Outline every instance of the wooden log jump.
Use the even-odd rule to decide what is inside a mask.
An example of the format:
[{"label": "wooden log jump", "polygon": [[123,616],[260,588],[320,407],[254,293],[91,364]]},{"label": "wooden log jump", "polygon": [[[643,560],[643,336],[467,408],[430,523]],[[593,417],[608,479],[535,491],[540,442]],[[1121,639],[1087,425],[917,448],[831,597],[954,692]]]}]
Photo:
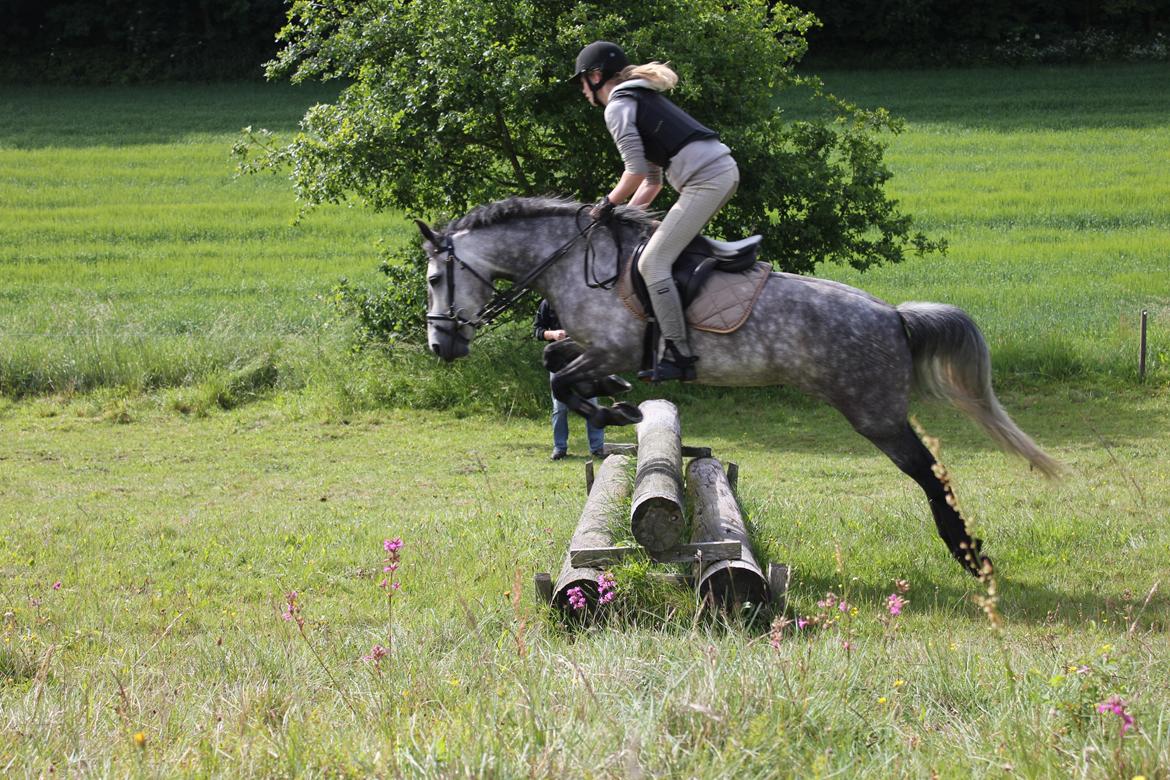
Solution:
[{"label": "wooden log jump", "polygon": [[[630,484],[627,473],[630,458],[624,455],[611,455],[606,457],[594,479],[570,543],[570,549],[608,547],[614,544],[609,528],[618,511],[618,507],[630,493]],[[596,605],[598,598],[598,584],[599,570],[588,566],[574,566],[571,553],[566,555],[560,574],[547,595],[547,600],[563,610],[571,611],[567,591],[579,586],[589,605]],[[541,580],[537,579],[538,592],[542,589]]]},{"label": "wooden log jump", "polygon": [[677,407],[668,401],[657,399],[646,401],[639,405],[644,420],[636,425],[637,441],[637,465],[631,509],[631,530],[636,541],[654,557],[678,547],[685,542],[687,527],[683,510],[682,460],[681,427]]},{"label": "wooden log jump", "polygon": [[[636,426],[637,444],[607,444],[599,470],[593,460],[586,464],[586,501],[556,583],[547,572],[535,575],[537,598],[585,621],[596,616],[599,597],[599,579],[605,567],[616,564],[628,556],[646,554],[657,563],[693,563],[692,574],[658,572],[650,574],[696,589],[700,601],[725,609],[769,604],[774,611],[783,612],[790,574],[789,566],[772,562],[764,573],[755,557],[736,494],[739,472],[737,465],[729,462],[726,472],[707,447],[683,447],[678,409],[671,402],[655,399],[640,404],[644,420]],[[628,497],[631,503],[629,524],[637,545],[615,545],[612,532],[619,507]],[[578,587],[587,608],[581,609],[570,603],[569,592]],[[631,484],[628,468],[636,453],[636,472]],[[684,513],[684,499],[691,509],[693,524]],[[692,458],[683,478],[683,457]]]},{"label": "wooden log jump", "polygon": [[740,544],[739,559],[715,561],[702,560],[696,565],[695,581],[701,602],[709,600],[722,607],[728,608],[747,603],[759,605],[769,600],[769,583],[753,555],[747,530],[734,492],[720,462],[713,458],[697,458],[689,462],[686,472],[686,490],[694,521],[693,542],[731,541]]}]

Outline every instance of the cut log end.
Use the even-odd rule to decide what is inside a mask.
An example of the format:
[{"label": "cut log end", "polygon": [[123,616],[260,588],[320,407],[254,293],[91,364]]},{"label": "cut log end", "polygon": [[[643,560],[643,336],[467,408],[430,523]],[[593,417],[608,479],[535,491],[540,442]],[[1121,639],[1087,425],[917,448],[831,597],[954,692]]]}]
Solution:
[{"label": "cut log end", "polygon": [[700,600],[713,602],[724,610],[736,610],[747,604],[754,606],[761,606],[769,601],[769,589],[763,577],[756,570],[728,565],[707,575],[700,585]]},{"label": "cut log end", "polygon": [[639,505],[631,523],[633,536],[637,542],[651,552],[659,552],[675,548],[684,542],[688,530],[683,516],[677,503],[668,500],[650,499]]}]

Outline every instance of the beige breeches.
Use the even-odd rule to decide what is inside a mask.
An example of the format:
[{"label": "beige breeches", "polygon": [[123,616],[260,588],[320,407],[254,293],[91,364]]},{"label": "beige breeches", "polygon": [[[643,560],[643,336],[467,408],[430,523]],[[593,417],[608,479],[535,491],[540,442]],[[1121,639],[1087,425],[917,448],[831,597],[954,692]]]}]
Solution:
[{"label": "beige breeches", "polygon": [[738,187],[739,177],[738,169],[734,167],[708,180],[687,185],[680,193],[678,200],[667,213],[660,226],[652,236],[639,259],[638,270],[647,284],[651,285],[671,277],[671,267],[682,251],[700,232],[711,218],[729,201]]}]

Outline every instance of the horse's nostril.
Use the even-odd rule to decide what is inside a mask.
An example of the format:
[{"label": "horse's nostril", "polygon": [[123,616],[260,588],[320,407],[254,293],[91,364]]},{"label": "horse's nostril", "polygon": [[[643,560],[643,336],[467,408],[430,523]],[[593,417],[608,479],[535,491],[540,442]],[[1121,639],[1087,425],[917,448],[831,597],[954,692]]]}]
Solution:
[{"label": "horse's nostril", "polygon": [[433,353],[440,356],[440,346],[436,343],[430,343],[430,347]]}]

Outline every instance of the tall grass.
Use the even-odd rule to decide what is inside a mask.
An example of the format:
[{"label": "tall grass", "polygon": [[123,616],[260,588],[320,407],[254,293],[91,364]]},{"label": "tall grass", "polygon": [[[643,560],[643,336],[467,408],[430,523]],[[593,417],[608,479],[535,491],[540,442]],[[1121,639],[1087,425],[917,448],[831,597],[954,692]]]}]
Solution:
[{"label": "tall grass", "polygon": [[345,351],[345,338],[328,342],[328,309],[320,299],[341,276],[374,282],[378,240],[396,241],[406,231],[400,218],[342,207],[320,209],[297,225],[298,209],[285,182],[275,177],[236,178],[228,149],[241,126],[257,122],[288,133],[308,105],[329,93],[240,85],[121,89],[3,88],[0,103],[0,271],[5,282],[0,290],[0,392],[14,397],[112,387],[147,390],[163,386],[196,384],[222,371],[233,371],[267,355],[275,355],[281,387],[300,386],[318,354]]}]

